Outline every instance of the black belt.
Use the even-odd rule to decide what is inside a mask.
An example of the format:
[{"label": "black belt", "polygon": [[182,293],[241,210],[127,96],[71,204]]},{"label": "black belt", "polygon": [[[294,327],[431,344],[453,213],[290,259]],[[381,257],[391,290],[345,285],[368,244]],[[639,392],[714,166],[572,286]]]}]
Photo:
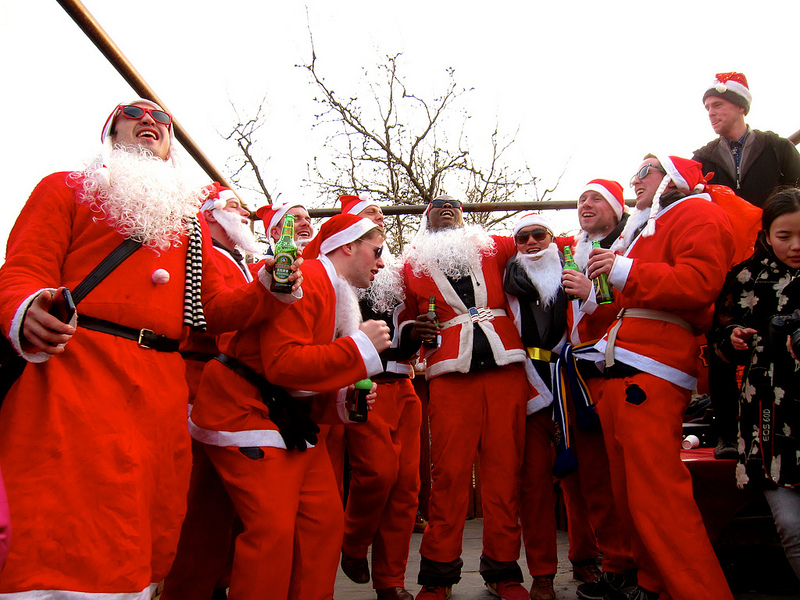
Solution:
[{"label": "black belt", "polygon": [[156,334],[151,330],[143,328],[139,330],[96,318],[87,316],[79,315],[78,321],[78,326],[91,330],[100,332],[136,341],[140,347],[163,352],[177,352],[179,349],[179,341],[172,339],[160,334]]},{"label": "black belt", "polygon": [[229,369],[242,377],[247,381],[260,390],[264,390],[265,387],[272,387],[272,384],[264,377],[259,374],[254,370],[233,357],[221,353],[213,358],[221,363]]},{"label": "black belt", "polygon": [[215,358],[217,354],[211,353],[200,352],[190,351],[180,351],[181,355],[185,360],[189,360],[201,362],[207,362]]}]

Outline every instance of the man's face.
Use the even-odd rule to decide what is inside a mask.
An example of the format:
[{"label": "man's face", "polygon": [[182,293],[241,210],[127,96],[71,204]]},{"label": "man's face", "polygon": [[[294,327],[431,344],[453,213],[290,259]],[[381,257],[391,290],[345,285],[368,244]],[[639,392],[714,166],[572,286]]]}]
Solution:
[{"label": "man's face", "polygon": [[719,135],[732,139],[735,131],[740,128],[744,121],[744,108],[740,107],[725,99],[715,96],[709,96],[704,103],[711,124],[714,131]]},{"label": "man's face", "polygon": [[350,268],[348,272],[347,280],[352,286],[364,289],[368,287],[375,276],[384,265],[383,259],[379,256],[382,252],[384,237],[375,231],[372,236],[353,243],[353,254],[350,261]]},{"label": "man's face", "polygon": [[[463,219],[461,203],[457,201],[447,201],[435,200],[432,205],[428,215],[428,219],[429,229],[434,231],[446,228],[455,228],[463,226]],[[435,205],[439,203],[443,203],[440,208]]]},{"label": "man's face", "polygon": [[[170,145],[170,138],[168,126],[157,122],[153,119],[149,112],[144,112],[141,118],[135,119],[118,114],[113,127],[114,131],[113,142],[127,147],[136,146],[148,150],[161,159],[166,160],[169,155]],[[134,103],[133,105],[147,110],[155,108],[148,103]]]},{"label": "man's face", "polygon": [[578,216],[581,229],[591,235],[595,235],[600,234],[605,235],[611,232],[618,223],[617,217],[608,201],[598,192],[593,190],[587,190],[579,197],[578,204]]},{"label": "man's face", "polygon": [[250,212],[241,205],[240,201],[236,198],[227,199],[226,206],[222,210],[226,212],[240,216],[243,224],[248,225],[250,224]]},{"label": "man's face", "polygon": [[383,229],[384,225],[384,216],[381,208],[375,205],[371,205],[366,208],[357,214],[358,216],[370,219],[374,223]]},{"label": "man's face", "polygon": [[[302,241],[307,242],[314,236],[314,230],[308,212],[304,207],[296,206],[289,209],[286,214],[294,216],[294,237],[295,241]],[[285,215],[276,226],[272,227],[269,235],[276,241],[280,238],[285,219]]]},{"label": "man's face", "polygon": [[[643,210],[651,206],[655,194],[664,176],[664,171],[659,162],[656,158],[649,158],[642,163],[631,181],[636,197],[636,209]],[[653,165],[647,171],[644,177],[638,177],[645,165]]]},{"label": "man's face", "polygon": [[518,252],[524,254],[534,254],[549,247],[553,240],[552,234],[546,229],[540,225],[533,225],[523,228],[515,234],[514,239],[516,246]]}]

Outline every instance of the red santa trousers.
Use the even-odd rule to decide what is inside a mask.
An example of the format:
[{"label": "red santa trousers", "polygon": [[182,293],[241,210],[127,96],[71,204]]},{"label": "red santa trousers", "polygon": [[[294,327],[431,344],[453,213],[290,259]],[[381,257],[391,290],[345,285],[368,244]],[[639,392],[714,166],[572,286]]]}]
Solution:
[{"label": "red santa trousers", "polygon": [[524,448],[525,404],[529,390],[523,367],[519,364],[468,373],[448,373],[429,380],[429,415],[431,442],[432,478],[429,506],[429,521],[421,543],[420,554],[428,559],[445,563],[454,561],[461,556],[464,523],[466,518],[475,456],[479,458],[484,525],[483,534],[483,553],[490,559],[505,562],[518,560],[520,545],[519,506],[520,472]]},{"label": "red santa trousers", "polygon": [[324,442],[303,452],[271,447],[263,447],[264,457],[256,460],[245,457],[237,447],[206,446],[208,455],[224,483],[245,529],[236,539],[229,600],[332,600],[343,534],[343,509]]},{"label": "red santa trousers", "polygon": [[573,565],[581,565],[596,564],[599,553],[596,536],[592,527],[587,506],[581,488],[581,478],[579,469],[560,479],[560,487],[562,491],[567,520],[567,530],[569,543],[568,558]]},{"label": "red santa trousers", "polygon": [[165,581],[160,600],[208,600],[220,580],[225,574],[229,558],[233,524],[236,514],[231,500],[206,452],[207,445],[192,440],[193,463],[187,505],[187,513],[183,523],[177,553],[170,572]]},{"label": "red santa trousers", "polygon": [[[609,463],[602,430],[582,430],[573,426],[572,433],[572,445],[579,467],[575,474],[578,485],[569,490],[571,499],[574,503],[576,496],[581,495],[585,504],[590,523],[596,536],[596,543],[603,555],[602,564],[603,570],[613,573],[622,574],[636,567],[633,558],[630,521],[621,517],[615,503],[612,487]],[[602,378],[591,378],[586,381],[593,399],[598,402],[600,395],[599,388],[607,381]],[[569,514],[570,498],[566,498]],[[568,526],[572,529],[572,520]]]},{"label": "red santa trousers", "polygon": [[345,515],[344,552],[353,557],[362,558],[367,556],[368,547],[372,544],[372,576],[374,589],[403,587],[411,537],[416,516],[420,483],[419,469],[420,447],[421,405],[409,378],[377,383],[377,398],[366,423],[346,425],[346,440],[352,473]]},{"label": "red santa trousers", "polygon": [[557,526],[555,512],[556,498],[553,473],[554,449],[553,443],[554,427],[552,416],[552,407],[547,407],[526,417],[525,448],[521,479],[520,519],[528,569],[531,576],[552,576],[556,574],[558,565],[557,546]]},{"label": "red santa trousers", "polygon": [[629,515],[633,528],[633,551],[639,570],[639,586],[654,592],[664,592],[673,600],[693,600],[697,598],[712,598],[716,600],[732,600],[732,595],[705,530],[701,516],[693,497],[691,475],[680,459],[683,412],[690,398],[690,392],[667,381],[646,373],[639,373],[631,376],[607,379],[602,383],[597,408],[602,424],[615,499],[622,518]]}]

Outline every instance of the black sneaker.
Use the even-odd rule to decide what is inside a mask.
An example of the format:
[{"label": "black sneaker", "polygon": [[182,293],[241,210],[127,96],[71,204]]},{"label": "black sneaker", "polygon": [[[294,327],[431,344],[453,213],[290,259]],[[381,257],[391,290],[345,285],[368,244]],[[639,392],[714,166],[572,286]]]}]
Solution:
[{"label": "black sneaker", "polygon": [[603,600],[608,594],[619,591],[624,588],[636,585],[637,581],[635,571],[627,574],[620,574],[604,571],[601,576],[597,581],[589,583],[584,583],[578,586],[576,592],[578,597],[587,600]]},{"label": "black sneaker", "polygon": [[714,452],[714,459],[739,459],[738,443],[734,441],[729,441],[719,437]]},{"label": "black sneaker", "polygon": [[655,592],[651,592],[636,585],[635,586],[627,587],[607,595],[604,600],[658,600],[659,594]]}]

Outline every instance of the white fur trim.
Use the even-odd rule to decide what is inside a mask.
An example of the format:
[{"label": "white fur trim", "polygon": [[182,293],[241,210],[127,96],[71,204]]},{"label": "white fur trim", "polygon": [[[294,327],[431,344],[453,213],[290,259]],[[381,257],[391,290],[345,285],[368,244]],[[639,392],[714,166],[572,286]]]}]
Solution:
[{"label": "white fur trim", "polygon": [[357,240],[369,231],[377,227],[370,219],[362,218],[361,220],[346,228],[332,235],[323,241],[320,246],[320,255],[324,255],[329,253],[342,246]]},{"label": "white fur trim", "polygon": [[[650,357],[628,350],[615,344],[614,351],[615,358],[619,361],[636,368],[645,373],[661,378],[687,390],[692,390],[696,389],[697,383],[697,378],[668,365],[662,363]],[[605,353],[607,345],[607,340],[605,336],[594,347],[598,352]]]},{"label": "white fur trim", "polygon": [[46,290],[53,294],[57,290],[53,288],[44,288],[32,294],[21,303],[14,315],[9,332],[9,340],[17,352],[27,361],[33,363],[42,363],[47,361],[52,356],[45,352],[41,351],[30,353],[23,350],[21,346],[21,331],[25,315],[28,309],[33,302],[42,292]]},{"label": "white fur trim", "polygon": [[383,366],[379,355],[376,349],[365,333],[360,330],[350,335],[357,347],[367,370],[367,376],[371,377],[383,372]]},{"label": "white fur trim", "polygon": [[302,205],[298,203],[288,203],[281,205],[276,209],[275,209],[273,204],[273,209],[275,213],[271,219],[265,233],[268,237],[272,228],[276,226],[290,209],[296,207],[302,207]]},{"label": "white fur trim", "polygon": [[608,279],[614,288],[620,291],[623,291],[633,265],[634,260],[628,257],[616,255]]},{"label": "white fur trim", "polygon": [[191,437],[197,441],[209,445],[223,447],[273,447],[286,449],[285,443],[278,430],[268,429],[237,431],[220,431],[198,427],[189,417],[188,427]]},{"label": "white fur trim", "polygon": [[543,227],[552,234],[553,228],[549,221],[542,215],[536,212],[533,212],[522,215],[515,225],[513,231],[513,235],[515,235],[522,229],[530,226],[539,225]]},{"label": "white fur trim", "polygon": [[378,207],[379,205],[375,202],[370,199],[365,199],[359,196],[360,200],[351,208],[346,212],[349,214],[357,215],[364,210],[370,206],[374,206]]},{"label": "white fur trim", "polygon": [[152,583],[140,592],[98,593],[81,592],[64,590],[32,590],[12,593],[0,594],[0,599],[5,600],[150,600],[158,585],[157,583]]}]

